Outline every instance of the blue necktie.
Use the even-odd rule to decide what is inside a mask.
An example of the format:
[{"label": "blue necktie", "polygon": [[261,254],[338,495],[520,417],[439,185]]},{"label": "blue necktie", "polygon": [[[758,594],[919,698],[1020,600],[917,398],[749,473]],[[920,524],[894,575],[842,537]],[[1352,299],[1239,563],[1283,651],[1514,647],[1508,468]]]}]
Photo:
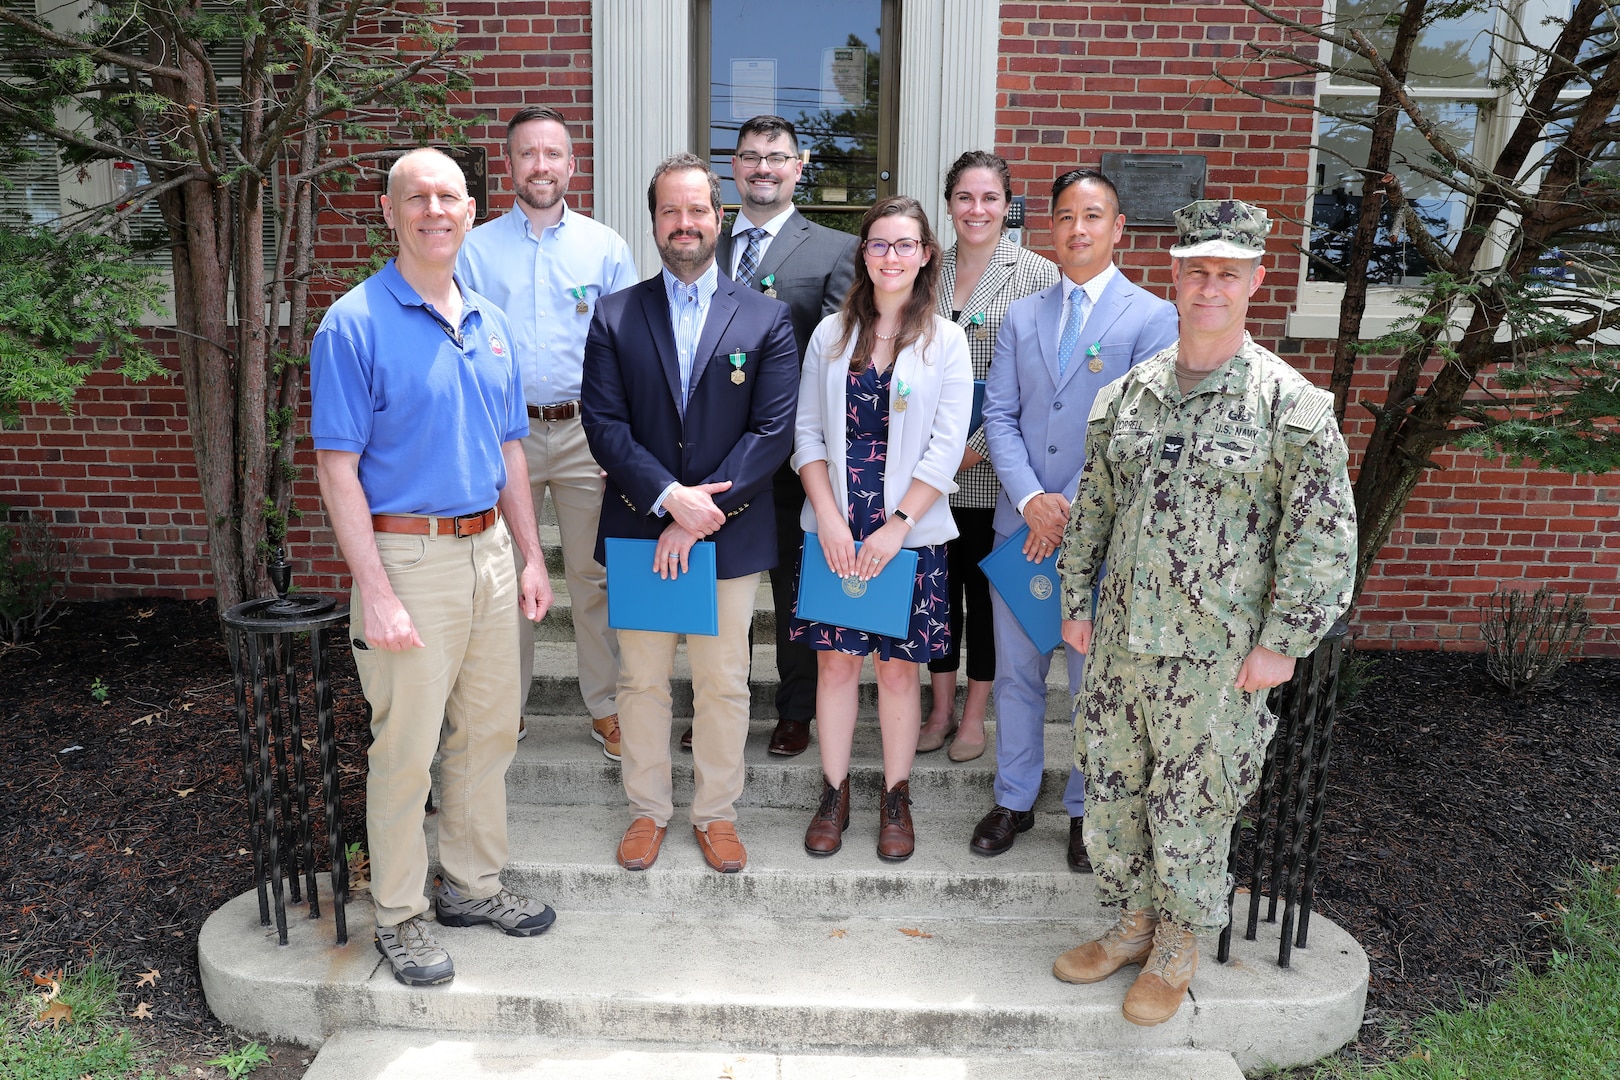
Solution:
[{"label": "blue necktie", "polygon": [[754,273],[757,270],[760,258],[760,242],[768,233],[764,228],[754,227],[745,231],[743,235],[747,237],[747,244],[739,263],[735,280],[745,287],[751,286]]},{"label": "blue necktie", "polygon": [[1088,316],[1089,297],[1083,288],[1077,287],[1070,292],[1067,319],[1060,340],[1058,350],[1059,370],[1060,378],[1065,374],[1077,346],[1083,326]]}]

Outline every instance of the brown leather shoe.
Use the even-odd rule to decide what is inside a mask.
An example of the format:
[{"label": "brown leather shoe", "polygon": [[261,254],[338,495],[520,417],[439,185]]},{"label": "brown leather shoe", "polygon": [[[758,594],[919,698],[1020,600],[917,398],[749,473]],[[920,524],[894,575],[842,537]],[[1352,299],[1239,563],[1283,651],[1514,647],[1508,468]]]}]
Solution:
[{"label": "brown leather shoe", "polygon": [[708,823],[707,830],[694,826],[694,833],[704,857],[710,867],[719,873],[736,873],[745,868],[747,860],[746,851],[736,833],[733,823],[719,820]]},{"label": "brown leather shoe", "polygon": [[692,748],[693,732],[693,727],[689,725],[686,728],[680,738],[680,748],[689,752]]},{"label": "brown leather shoe", "polygon": [[914,830],[910,812],[909,781],[903,780],[882,794],[880,801],[880,827],[877,844],[877,852],[880,859],[892,862],[904,861],[912,856],[915,846]]},{"label": "brown leather shoe", "polygon": [[1128,964],[1145,964],[1153,951],[1155,929],[1158,924],[1156,913],[1150,910],[1123,911],[1115,925],[1099,938],[1062,954],[1053,965],[1054,977],[1066,982],[1086,984],[1101,981]]},{"label": "brown leather shoe", "polygon": [[993,856],[1004,852],[1012,847],[1018,833],[1025,832],[1033,827],[1035,819],[1032,810],[1016,811],[1000,805],[996,805],[976,826],[970,842],[971,851],[981,855]]},{"label": "brown leather shoe", "polygon": [[1140,1026],[1154,1026],[1173,1018],[1184,999],[1197,966],[1198,952],[1196,937],[1190,930],[1162,920],[1155,930],[1151,955],[1124,1000],[1123,1013],[1125,1019]]},{"label": "brown leather shoe", "polygon": [[592,720],[591,737],[602,745],[604,754],[611,761],[621,761],[621,738],[617,713],[601,718]]},{"label": "brown leather shoe", "polygon": [[645,870],[654,864],[658,856],[667,828],[657,825],[651,817],[638,817],[629,826],[619,844],[616,857],[620,866],[629,871]]},{"label": "brown leather shoe", "polygon": [[768,751],[772,754],[784,756],[796,756],[803,753],[809,745],[810,730],[808,722],[782,719],[777,724],[768,745]]},{"label": "brown leather shoe", "polygon": [[1069,835],[1066,852],[1066,863],[1072,871],[1082,873],[1092,873],[1092,867],[1083,837],[1083,817],[1071,817]]},{"label": "brown leather shoe", "polygon": [[847,776],[840,785],[835,787],[824,779],[824,789],[819,807],[806,832],[804,844],[806,850],[810,855],[823,856],[832,855],[841,849],[842,833],[847,829],[850,819],[850,800],[849,781]]}]

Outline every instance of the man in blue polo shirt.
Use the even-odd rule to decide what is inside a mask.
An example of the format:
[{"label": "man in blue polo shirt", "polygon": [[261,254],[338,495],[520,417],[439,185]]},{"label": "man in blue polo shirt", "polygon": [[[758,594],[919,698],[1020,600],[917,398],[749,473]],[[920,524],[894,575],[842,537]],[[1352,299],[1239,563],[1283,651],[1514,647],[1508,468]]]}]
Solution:
[{"label": "man in blue polo shirt", "polygon": [[[472,230],[460,252],[456,270],[463,283],[501,307],[510,321],[527,400],[528,430],[523,441],[533,502],[538,512],[548,485],[558,523],[574,631],[580,691],[591,720],[591,734],[610,760],[620,760],[620,735],[615,694],[619,663],[616,633],[608,626],[605,570],[595,559],[594,548],[604,489],[602,470],[590,453],[581,421],[579,403],[585,339],[597,301],[637,282],[636,269],[626,242],[610,228],[572,211],[563,200],[576,165],[565,117],[550,107],[532,106],[519,110],[508,123],[505,150],[515,196],[513,210]],[[526,699],[533,676],[534,624],[525,619],[518,626],[522,693]]]},{"label": "man in blue polo shirt", "polygon": [[[530,620],[542,617],[551,600],[533,514],[522,445],[528,423],[508,323],[500,310],[454,280],[455,258],[475,212],[459,167],[445,154],[425,149],[404,154],[391,169],[381,210],[398,239],[398,257],[329,308],[311,347],[312,428],[322,500],[353,579],[350,630],[357,668],[372,715],[372,745],[368,757],[367,817],[377,946],[402,984],[427,986],[452,980],[453,963],[425,925],[428,860],[423,824],[433,757],[441,759],[440,880],[433,899],[437,920],[452,927],[489,923],[515,937],[539,934],[555,919],[551,907],[505,890],[498,876],[507,859],[505,772],[515,752],[518,699],[516,608]],[[514,567],[514,543],[527,563],[520,576]]]}]

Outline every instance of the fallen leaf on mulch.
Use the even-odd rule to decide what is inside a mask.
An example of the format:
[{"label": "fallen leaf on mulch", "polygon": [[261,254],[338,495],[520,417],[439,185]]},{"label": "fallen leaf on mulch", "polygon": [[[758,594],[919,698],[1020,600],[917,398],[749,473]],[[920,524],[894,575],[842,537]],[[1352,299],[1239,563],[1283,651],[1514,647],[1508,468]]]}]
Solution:
[{"label": "fallen leaf on mulch", "polygon": [[829,938],[836,938],[841,939],[847,936],[847,930],[840,928],[836,928],[829,932]]},{"label": "fallen leaf on mulch", "polygon": [[38,1021],[42,1024],[49,1024],[54,1028],[58,1028],[63,1021],[72,1023],[73,1015],[73,1010],[66,1002],[59,1000],[51,1001],[39,1014]]},{"label": "fallen leaf on mulch", "polygon": [[30,970],[25,968],[25,976],[31,978],[34,985],[46,987],[59,988],[59,983],[64,971],[60,970],[35,974]]},{"label": "fallen leaf on mulch", "polygon": [[150,725],[154,719],[162,714],[155,712],[137,718],[131,722],[131,726],[142,724]]},{"label": "fallen leaf on mulch", "polygon": [[901,933],[910,937],[917,938],[933,938],[932,934],[923,931],[919,929],[909,928],[900,928]]},{"label": "fallen leaf on mulch", "polygon": [[176,795],[182,799],[193,793],[197,789],[193,788],[186,788],[184,789],[174,789]]},{"label": "fallen leaf on mulch", "polygon": [[152,1019],[150,1003],[144,1002],[140,1002],[130,1014],[132,1018],[144,1020]]},{"label": "fallen leaf on mulch", "polygon": [[155,982],[161,977],[161,972],[154,968],[145,972],[140,975],[137,983],[137,987],[150,986],[155,986]]}]

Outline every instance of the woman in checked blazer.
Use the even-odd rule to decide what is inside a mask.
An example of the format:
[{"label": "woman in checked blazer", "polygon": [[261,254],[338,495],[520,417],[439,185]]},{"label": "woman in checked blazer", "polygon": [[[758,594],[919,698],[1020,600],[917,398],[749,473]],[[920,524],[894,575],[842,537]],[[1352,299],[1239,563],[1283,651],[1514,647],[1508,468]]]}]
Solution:
[{"label": "woman in checked blazer", "polygon": [[[959,488],[948,500],[961,535],[948,544],[948,588],[950,600],[950,652],[929,662],[934,703],[919,736],[918,753],[937,750],[956,734],[948,753],[953,761],[967,761],[981,756],[986,746],[984,722],[996,672],[989,583],[977,563],[992,551],[994,510],[999,490],[982,429],[971,431],[956,479]],[[1019,246],[1006,235],[1005,221],[1011,200],[1010,172],[1005,160],[991,152],[970,151],[959,156],[945,176],[945,194],[957,241],[942,256],[935,311],[963,328],[967,336],[975,380],[986,379],[1002,319],[1012,302],[1058,283],[1059,271],[1051,261]],[[960,653],[965,641],[967,649],[967,694],[959,729],[954,714]]]}]

